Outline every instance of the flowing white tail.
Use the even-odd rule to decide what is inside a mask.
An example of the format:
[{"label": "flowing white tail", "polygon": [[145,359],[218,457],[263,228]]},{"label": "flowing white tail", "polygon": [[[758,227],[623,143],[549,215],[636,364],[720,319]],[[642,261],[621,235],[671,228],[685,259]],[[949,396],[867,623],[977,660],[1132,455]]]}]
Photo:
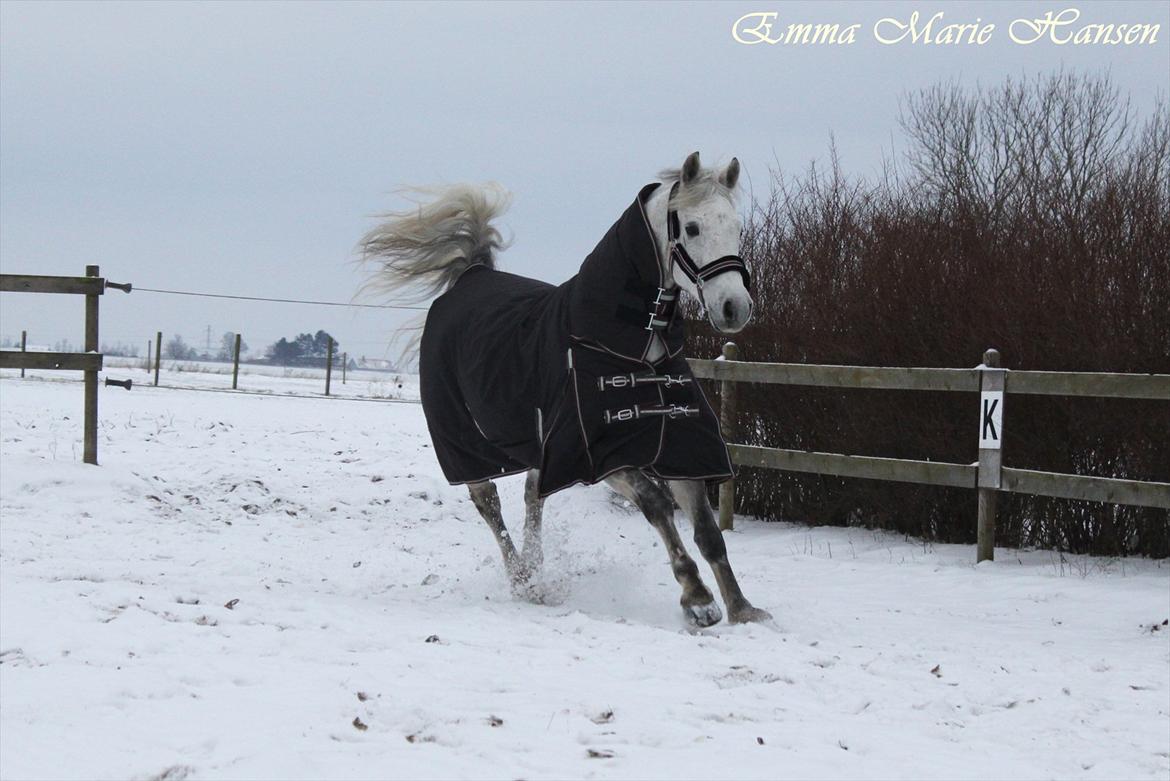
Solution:
[{"label": "flowing white tail", "polygon": [[447,290],[468,267],[479,263],[494,269],[496,252],[507,246],[492,222],[507,210],[511,195],[497,184],[475,185],[459,184],[439,188],[412,188],[409,192],[419,197],[418,208],[379,215],[382,221],[365,235],[361,241],[362,261],[372,267],[363,291],[404,303],[419,303]]}]

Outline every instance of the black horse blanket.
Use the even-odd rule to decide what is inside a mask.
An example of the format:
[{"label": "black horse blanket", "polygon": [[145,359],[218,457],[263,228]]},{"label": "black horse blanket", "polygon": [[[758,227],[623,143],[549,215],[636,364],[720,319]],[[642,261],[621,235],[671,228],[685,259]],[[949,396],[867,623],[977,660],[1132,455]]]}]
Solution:
[{"label": "black horse blanket", "polygon": [[[678,292],[662,278],[655,239],[645,213],[644,202],[659,184],[648,185],[588,255],[576,276],[558,286],[474,265],[430,306],[421,341],[420,374],[422,403],[436,454],[450,483],[470,483],[539,467],[541,497],[577,483],[593,483],[622,468],[636,468],[658,477],[720,481],[734,474],[717,420],[682,355],[684,331],[672,299]],[[655,332],[665,341],[666,355],[652,363],[647,359]]]}]

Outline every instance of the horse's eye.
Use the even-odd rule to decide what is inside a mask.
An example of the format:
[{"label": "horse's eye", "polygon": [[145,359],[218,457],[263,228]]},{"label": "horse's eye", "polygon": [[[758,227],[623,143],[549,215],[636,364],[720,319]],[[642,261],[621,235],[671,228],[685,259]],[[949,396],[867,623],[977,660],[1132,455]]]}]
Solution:
[{"label": "horse's eye", "polygon": [[699,235],[700,231],[698,224],[694,222],[688,222],[685,227],[686,232],[688,236],[693,237]]}]

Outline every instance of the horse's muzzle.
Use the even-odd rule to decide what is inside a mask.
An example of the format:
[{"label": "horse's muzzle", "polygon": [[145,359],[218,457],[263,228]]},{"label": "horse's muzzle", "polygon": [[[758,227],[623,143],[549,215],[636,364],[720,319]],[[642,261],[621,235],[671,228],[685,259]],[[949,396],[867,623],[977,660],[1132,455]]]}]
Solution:
[{"label": "horse's muzzle", "polygon": [[713,306],[708,307],[708,317],[711,324],[716,330],[722,333],[736,333],[742,330],[750,320],[753,307],[752,299],[748,296],[728,296]]}]

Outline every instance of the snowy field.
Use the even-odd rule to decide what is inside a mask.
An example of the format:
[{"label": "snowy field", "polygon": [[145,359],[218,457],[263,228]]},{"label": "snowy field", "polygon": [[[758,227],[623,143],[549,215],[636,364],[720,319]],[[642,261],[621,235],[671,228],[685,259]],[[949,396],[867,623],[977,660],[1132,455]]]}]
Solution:
[{"label": "snowy field", "polygon": [[[727,542],[747,596],[776,615],[776,624],[686,629],[664,550],[646,521],[599,486],[556,494],[547,504],[547,605],[512,600],[493,539],[461,488],[446,486],[431,453],[420,406],[144,387],[102,389],[99,467],[81,465],[81,385],[6,374],[0,382],[0,777],[7,779],[542,778],[1170,778],[1170,578],[1170,564],[999,550],[997,562],[974,567],[972,547],[931,545],[886,534],[739,521]],[[506,516],[519,527],[522,478],[502,483]],[[249,388],[283,394],[297,377],[248,378]],[[147,375],[110,369],[112,377]]]}]

